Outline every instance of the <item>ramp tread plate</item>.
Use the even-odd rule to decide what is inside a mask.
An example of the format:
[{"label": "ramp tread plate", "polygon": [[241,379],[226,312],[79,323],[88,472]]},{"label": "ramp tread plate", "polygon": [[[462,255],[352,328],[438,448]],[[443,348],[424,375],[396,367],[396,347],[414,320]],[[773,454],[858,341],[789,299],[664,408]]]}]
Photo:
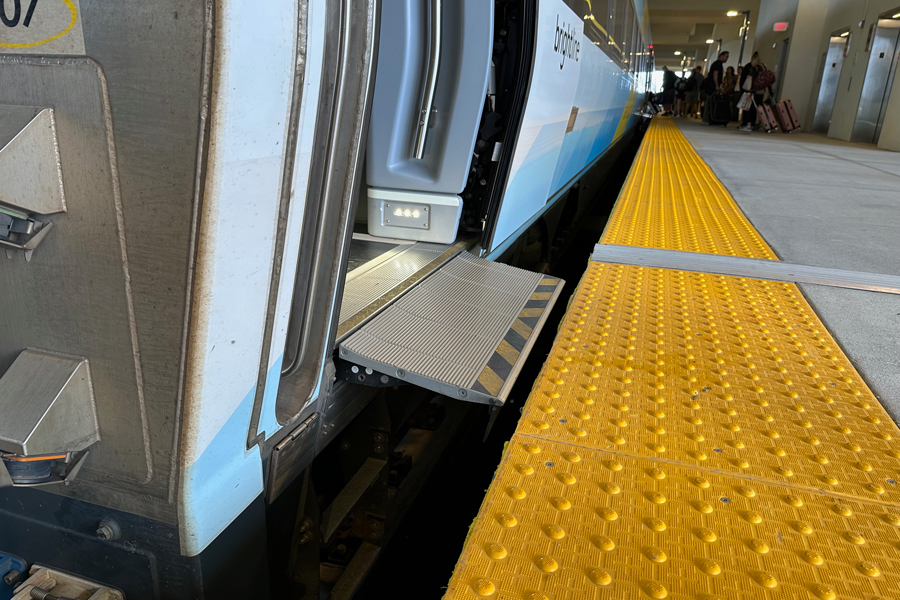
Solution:
[{"label": "ramp tread plate", "polygon": [[742,481],[714,471],[681,464],[661,463],[649,457],[626,456],[517,433],[511,440],[478,515],[445,597],[456,600],[484,598],[542,600],[726,600],[869,600],[894,598],[900,586],[900,513],[899,509],[857,499],[839,499],[812,491],[791,489],[763,481]]},{"label": "ramp tread plate", "polygon": [[467,242],[460,242],[452,246],[448,246],[418,242],[405,247],[401,246],[381,257],[374,259],[348,275],[342,298],[337,336],[338,342],[401,296],[414,285],[450,259],[464,250]]},{"label": "ramp tread plate", "polygon": [[694,465],[733,474],[878,501],[900,503],[900,432],[794,284],[646,267],[591,263],[573,298],[545,367],[524,409],[518,431],[607,450]]},{"label": "ramp tread plate", "polygon": [[776,255],[742,212],[728,191],[679,130],[671,119],[653,118],[600,243],[777,260]]},{"label": "ramp tread plate", "polygon": [[478,402],[502,404],[564,282],[558,279],[492,262],[464,253],[454,258],[340,344],[340,356],[344,359],[437,392]]},{"label": "ramp tread plate", "polygon": [[414,274],[445,251],[448,247],[432,244],[417,244],[398,249],[398,254],[389,260],[385,261],[346,283],[341,308],[340,323],[345,321]]}]

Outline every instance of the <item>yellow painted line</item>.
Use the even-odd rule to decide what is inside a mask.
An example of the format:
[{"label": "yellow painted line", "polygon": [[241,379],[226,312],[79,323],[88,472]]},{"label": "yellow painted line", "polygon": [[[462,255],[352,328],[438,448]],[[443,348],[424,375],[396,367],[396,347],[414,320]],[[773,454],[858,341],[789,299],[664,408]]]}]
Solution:
[{"label": "yellow painted line", "polygon": [[[34,42],[22,43],[18,43],[0,42],[0,47],[11,48],[29,48],[39,46],[53,41],[62,37],[71,31],[77,22],[78,15],[77,10],[72,0],[61,0],[70,12],[70,21],[64,29],[48,38]],[[0,4],[0,10],[5,10],[2,4]]]},{"label": "yellow painted line", "polygon": [[517,319],[512,323],[511,329],[513,330],[526,340],[528,340],[533,332],[533,329],[523,322]]},{"label": "yellow painted line", "polygon": [[479,376],[477,380],[491,395],[496,396],[502,388],[504,384],[504,380],[500,377],[489,367],[485,366],[482,372]]},{"label": "yellow painted line", "polygon": [[549,300],[553,296],[553,292],[535,292],[530,296],[530,300]]},{"label": "yellow painted line", "polygon": [[656,117],[652,121],[600,243],[625,245],[778,260],[775,254],[743,214],[727,190],[693,148],[671,119]]},{"label": "yellow painted line", "polygon": [[503,357],[510,365],[515,365],[519,358],[520,352],[517,350],[504,339],[500,343],[496,351],[496,353]]}]

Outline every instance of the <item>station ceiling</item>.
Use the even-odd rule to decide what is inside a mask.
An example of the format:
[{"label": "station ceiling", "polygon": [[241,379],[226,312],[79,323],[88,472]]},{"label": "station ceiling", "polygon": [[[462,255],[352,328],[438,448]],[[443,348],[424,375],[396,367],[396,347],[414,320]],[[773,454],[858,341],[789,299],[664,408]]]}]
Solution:
[{"label": "station ceiling", "polygon": [[740,14],[733,17],[726,16],[729,11],[750,11],[750,29],[747,40],[752,44],[755,32],[754,26],[759,14],[759,0],[648,0],[651,33],[655,51],[656,65],[660,69],[663,65],[680,69],[684,57],[694,58],[694,63],[703,65],[711,45],[716,45],[721,38],[723,44],[739,39],[743,18]]}]

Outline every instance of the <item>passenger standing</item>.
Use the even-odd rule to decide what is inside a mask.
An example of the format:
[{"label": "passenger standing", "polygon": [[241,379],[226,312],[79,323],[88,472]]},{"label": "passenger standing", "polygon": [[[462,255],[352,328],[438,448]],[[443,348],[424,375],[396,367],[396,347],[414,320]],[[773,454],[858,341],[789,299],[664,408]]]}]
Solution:
[{"label": "passenger standing", "polygon": [[[684,100],[687,94],[687,80],[683,77],[679,77],[677,82],[675,84],[675,117],[684,117],[685,104]],[[684,75],[684,71],[682,71],[681,75]]]},{"label": "passenger standing", "polygon": [[741,77],[741,87],[742,91],[749,91],[753,94],[754,106],[748,110],[743,111],[741,125],[738,129],[742,131],[751,131],[755,129],[757,118],[757,107],[762,105],[765,92],[765,88],[761,90],[756,90],[753,83],[761,70],[761,63],[758,52],[754,52],[749,63],[742,68]]},{"label": "passenger standing", "polygon": [[704,77],[702,71],[702,67],[698,65],[692,70],[691,74],[687,80],[686,87],[686,94],[685,99],[687,116],[694,117],[699,116],[700,90]]},{"label": "passenger standing", "polygon": [[[729,59],[729,54],[726,50],[719,54],[717,59],[711,66],[704,82],[704,90],[709,96],[722,91],[724,76],[724,63]],[[703,112],[703,122],[710,125],[709,118],[709,112],[710,104],[709,99],[706,100]]]},{"label": "passenger standing", "polygon": [[663,91],[663,103],[664,109],[663,116],[670,116],[674,114],[673,107],[675,94],[676,74],[668,69],[667,66],[663,66],[663,83],[662,87]]},{"label": "passenger standing", "polygon": [[740,97],[740,93],[736,92],[737,88],[737,79],[733,67],[729,66],[726,70],[723,78],[722,93],[730,100],[732,120],[737,120],[737,104]]}]

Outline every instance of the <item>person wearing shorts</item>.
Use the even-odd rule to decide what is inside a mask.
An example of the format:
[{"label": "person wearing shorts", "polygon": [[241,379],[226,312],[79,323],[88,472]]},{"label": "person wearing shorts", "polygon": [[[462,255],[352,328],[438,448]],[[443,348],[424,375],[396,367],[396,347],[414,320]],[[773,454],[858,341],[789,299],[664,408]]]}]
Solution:
[{"label": "person wearing shorts", "polygon": [[699,113],[700,97],[700,86],[703,80],[702,67],[698,65],[691,73],[687,80],[685,96],[686,116],[694,117]]}]

